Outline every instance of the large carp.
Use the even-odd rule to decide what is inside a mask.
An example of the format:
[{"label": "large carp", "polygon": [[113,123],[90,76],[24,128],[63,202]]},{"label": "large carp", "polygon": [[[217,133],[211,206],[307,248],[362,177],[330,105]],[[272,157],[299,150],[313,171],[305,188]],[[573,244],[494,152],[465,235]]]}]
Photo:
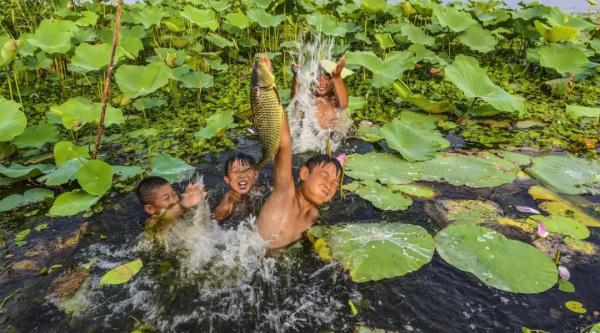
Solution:
[{"label": "large carp", "polygon": [[272,71],[271,63],[266,55],[261,55],[256,58],[253,68],[251,78],[251,108],[253,115],[254,125],[257,131],[259,137],[262,154],[261,159],[254,169],[258,169],[270,161],[275,155],[278,150],[283,119],[284,111],[279,95],[276,88],[275,77]]}]

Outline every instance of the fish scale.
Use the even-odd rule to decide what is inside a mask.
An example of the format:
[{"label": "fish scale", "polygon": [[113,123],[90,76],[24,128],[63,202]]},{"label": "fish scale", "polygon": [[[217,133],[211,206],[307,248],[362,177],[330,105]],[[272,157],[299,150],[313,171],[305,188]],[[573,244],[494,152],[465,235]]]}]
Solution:
[{"label": "fish scale", "polygon": [[[251,107],[253,114],[255,128],[259,137],[262,154],[260,162],[256,165],[256,169],[260,168],[271,160],[276,153],[279,146],[283,115],[284,111],[277,91],[274,83],[268,87],[259,87],[257,80],[253,80],[251,87]],[[255,65],[252,76],[256,78],[257,73]]]}]

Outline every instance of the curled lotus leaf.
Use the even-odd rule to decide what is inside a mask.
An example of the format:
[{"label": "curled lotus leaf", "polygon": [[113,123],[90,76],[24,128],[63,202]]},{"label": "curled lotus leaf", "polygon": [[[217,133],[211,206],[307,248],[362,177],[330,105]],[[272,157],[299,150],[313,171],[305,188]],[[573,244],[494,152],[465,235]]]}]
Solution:
[{"label": "curled lotus leaf", "polygon": [[54,194],[51,190],[42,188],[34,188],[26,191],[22,194],[12,194],[0,200],[0,212],[10,211],[11,210],[19,207],[41,202],[54,197]]},{"label": "curled lotus leaf", "polygon": [[447,27],[454,32],[458,33],[466,30],[477,24],[477,21],[471,17],[471,15],[467,12],[463,12],[448,6],[442,5],[437,5],[433,10],[433,14],[439,23],[442,27]]},{"label": "curled lotus leaf", "polygon": [[43,51],[49,54],[57,53],[62,54],[66,53],[72,48],[71,39],[79,27],[72,21],[49,19],[44,19],[39,25],[34,34],[27,40],[30,44],[39,48]]},{"label": "curled lotus leaf", "polygon": [[379,45],[381,49],[385,50],[389,48],[391,48],[395,46],[395,42],[390,33],[384,33],[382,34],[375,34],[375,38]]},{"label": "curled lotus leaf", "polygon": [[90,194],[100,196],[107,192],[112,186],[113,171],[111,165],[101,160],[90,160],[77,170],[77,178],[78,182],[85,191]]},{"label": "curled lotus leaf", "polygon": [[568,26],[563,26],[563,25],[552,27],[545,24],[541,22],[536,20],[534,23],[536,29],[545,40],[552,43],[556,42],[560,42],[569,40],[579,35],[579,30],[575,28]]},{"label": "curled lotus leaf", "polygon": [[69,183],[77,178],[77,173],[80,168],[86,163],[89,159],[80,157],[81,158],[73,158],[63,163],[55,169],[43,176],[36,179],[48,186],[57,186]]},{"label": "curled lotus leaf", "polygon": [[213,33],[208,34],[203,37],[211,43],[219,47],[220,48],[230,47],[234,47],[235,44],[231,41],[225,38]]},{"label": "curled lotus leaf", "polygon": [[123,65],[118,68],[115,75],[115,79],[120,89],[127,98],[134,98],[147,95],[159,89],[168,83],[170,76],[170,69],[162,62],[154,62],[145,66],[127,65]]},{"label": "curled lotus leaf", "polygon": [[173,157],[167,154],[162,154],[164,155],[159,155],[151,159],[150,163],[152,167],[152,169],[149,175],[154,176],[162,177],[166,179],[172,183],[180,181],[185,179],[189,179],[193,175],[195,171],[194,167],[189,165],[179,158]]},{"label": "curled lotus leaf", "polygon": [[498,41],[493,35],[490,31],[483,28],[478,24],[471,27],[467,30],[462,33],[458,38],[459,41],[471,49],[483,53],[487,53],[496,49]]},{"label": "curled lotus leaf", "polygon": [[243,12],[240,11],[236,12],[230,13],[225,16],[226,21],[230,24],[238,28],[239,29],[243,30],[249,27],[251,22],[249,18],[243,13]]},{"label": "curled lotus leaf", "polygon": [[100,280],[100,285],[116,285],[125,283],[132,279],[140,270],[143,266],[141,259],[137,259],[122,265],[120,265],[112,269],[103,276]]},{"label": "curled lotus leaf", "polygon": [[435,237],[436,249],[438,253],[445,261],[459,269],[473,274],[481,281],[489,286],[508,292],[521,293],[540,293],[547,290],[556,284],[558,276],[558,272],[555,265],[543,252],[528,244],[519,241],[511,240],[491,229],[470,224],[453,224],[439,232]]},{"label": "curled lotus leaf", "polygon": [[80,15],[79,19],[76,20],[75,23],[80,26],[92,26],[96,24],[99,17],[100,16],[93,11],[87,10],[81,12]]},{"label": "curled lotus leaf", "polygon": [[48,214],[50,216],[72,216],[89,209],[98,201],[100,197],[92,195],[80,190],[76,190],[64,193],[58,196],[55,201]]},{"label": "curled lotus leaf", "polygon": [[286,16],[284,14],[278,15],[274,15],[267,13],[264,9],[256,8],[251,8],[246,13],[249,18],[253,21],[257,23],[263,28],[267,28],[274,27],[280,25],[284,21]]},{"label": "curled lotus leaf", "polygon": [[584,225],[578,221],[572,218],[558,215],[543,216],[541,215],[533,215],[528,218],[527,222],[533,225],[543,224],[547,231],[569,236],[574,239],[579,240],[585,239],[589,237],[590,233],[589,229]]},{"label": "curled lotus leaf", "polygon": [[12,163],[8,168],[0,163],[0,174],[10,178],[17,179],[24,177],[34,176],[51,172],[55,168],[51,165],[47,164],[36,164],[24,166],[16,163]]},{"label": "curled lotus leaf", "polygon": [[380,125],[360,123],[358,127],[356,134],[357,137],[367,142],[371,142],[371,143],[379,141],[384,139],[380,132]]},{"label": "curled lotus leaf", "polygon": [[10,141],[24,132],[27,125],[27,119],[24,113],[20,109],[20,105],[14,101],[5,99],[0,96],[0,142],[5,141]]},{"label": "curled lotus leaf", "polygon": [[406,36],[411,42],[415,44],[419,44],[429,46],[433,46],[435,42],[435,38],[426,34],[421,28],[417,27],[410,23],[405,23],[401,25],[401,30],[402,34]]},{"label": "curled lotus leaf", "polygon": [[544,46],[535,50],[539,58],[539,61],[541,66],[555,70],[560,74],[564,76],[571,74],[576,74],[583,71],[591,64],[587,56],[583,51],[576,47],[568,45],[550,44],[551,45]]},{"label": "curled lotus leaf", "polygon": [[196,25],[201,28],[207,28],[211,30],[211,31],[215,31],[219,26],[216,16],[215,12],[211,9],[198,9],[190,5],[186,5],[181,13],[182,16]]},{"label": "curled lotus leaf", "polygon": [[372,83],[373,87],[378,88],[384,87],[401,78],[404,72],[414,68],[414,57],[412,52],[402,51],[394,51],[389,53],[385,60],[380,59],[371,51],[358,51],[356,52],[346,52],[346,62],[350,65],[356,65],[364,67],[373,73],[373,78]]},{"label": "curled lotus leaf", "polygon": [[525,171],[537,180],[544,184],[561,193],[570,194],[582,194],[587,193],[596,194],[600,194],[600,163],[596,160],[589,160],[569,155],[561,156],[543,156],[533,158],[533,165]]},{"label": "curled lotus leaf", "polygon": [[416,270],[431,261],[434,251],[434,242],[432,237],[424,228],[415,225],[398,223],[359,223],[342,226],[320,227],[314,227],[308,231],[313,239],[324,240],[330,252],[330,256],[349,272],[351,279],[356,282],[376,281],[405,275]]},{"label": "curled lotus leaf", "polygon": [[[101,103],[93,102],[83,97],[74,97],[57,106],[52,106],[49,111],[53,114],[61,117],[62,123],[65,128],[77,130],[87,123],[91,123],[98,124],[101,112]],[[108,127],[114,124],[122,124],[124,121],[122,110],[111,106],[107,104],[107,108],[105,118],[105,126]]]},{"label": "curled lotus leaf", "polygon": [[23,42],[19,40],[15,40],[7,36],[0,36],[0,68],[3,68],[9,66],[15,58],[19,49],[23,44]]},{"label": "curled lotus leaf", "polygon": [[442,101],[438,102],[433,102],[428,99],[422,94],[414,94],[406,84],[402,81],[397,81],[392,85],[400,97],[402,99],[416,106],[422,110],[428,113],[444,113],[455,110],[455,108],[453,104],[447,100]]},{"label": "curled lotus leaf", "polygon": [[451,82],[464,93],[467,98],[479,98],[492,105],[495,109],[505,112],[522,112],[524,109],[524,98],[517,96],[513,96],[492,82],[484,69],[480,67],[478,61],[473,57],[462,55],[458,55],[452,64],[447,66],[445,70],[445,79]]}]

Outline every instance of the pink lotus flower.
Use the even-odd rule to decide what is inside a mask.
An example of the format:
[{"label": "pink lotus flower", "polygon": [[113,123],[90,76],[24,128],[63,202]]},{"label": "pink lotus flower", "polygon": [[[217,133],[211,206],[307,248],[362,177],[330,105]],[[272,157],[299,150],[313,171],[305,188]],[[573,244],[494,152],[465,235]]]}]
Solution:
[{"label": "pink lotus flower", "polygon": [[336,158],[340,163],[343,166],[345,162],[346,158],[346,154],[344,153],[340,153]]},{"label": "pink lotus flower", "polygon": [[533,208],[526,206],[515,206],[515,207],[519,212],[535,214],[541,214],[539,211]]},{"label": "pink lotus flower", "polygon": [[544,224],[543,223],[539,223],[541,224],[538,224],[537,232],[540,237],[542,238],[546,238],[548,235],[548,231],[546,229]]},{"label": "pink lotus flower", "polygon": [[564,266],[560,265],[558,267],[559,276],[564,280],[569,280],[570,278],[570,273],[568,269]]}]

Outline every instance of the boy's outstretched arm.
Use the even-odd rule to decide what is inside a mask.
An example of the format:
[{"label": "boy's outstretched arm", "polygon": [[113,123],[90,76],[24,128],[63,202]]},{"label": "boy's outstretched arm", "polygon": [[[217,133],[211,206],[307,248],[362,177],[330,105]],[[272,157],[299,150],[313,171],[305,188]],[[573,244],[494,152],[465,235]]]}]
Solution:
[{"label": "boy's outstretched arm", "polygon": [[283,112],[282,129],[281,130],[279,148],[276,154],[275,159],[273,175],[274,192],[279,192],[284,191],[295,190],[292,172],[292,140],[285,110]]},{"label": "boy's outstretched arm", "polygon": [[339,103],[338,107],[342,109],[346,109],[348,105],[348,93],[342,78],[341,73],[344,67],[346,62],[344,57],[341,57],[338,62],[335,69],[331,72],[332,79],[332,83],[334,87],[334,91],[338,102]]}]

